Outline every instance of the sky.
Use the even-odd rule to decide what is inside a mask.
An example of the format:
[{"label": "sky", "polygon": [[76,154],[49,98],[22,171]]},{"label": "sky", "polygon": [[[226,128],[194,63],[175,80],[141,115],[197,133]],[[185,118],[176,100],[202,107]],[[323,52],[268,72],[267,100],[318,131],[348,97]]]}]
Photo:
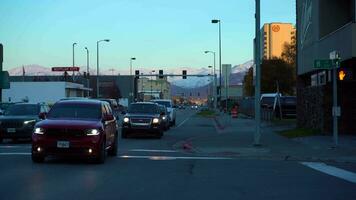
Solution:
[{"label": "sky", "polygon": [[[75,54],[75,66],[86,66],[86,52],[84,48],[88,47],[90,54],[90,67],[96,67],[96,41],[103,39],[111,39],[108,43],[104,42],[100,43],[100,68],[111,69],[109,68],[128,69],[131,57],[137,58],[133,63],[134,69],[147,68],[157,68],[164,69],[178,67],[194,67],[198,68],[212,65],[213,59],[212,55],[204,54],[205,49],[218,52],[218,25],[211,23],[211,19],[220,19],[222,31],[222,64],[240,64],[252,59],[253,55],[253,43],[255,23],[254,15],[255,9],[255,0],[108,0],[0,0],[0,41],[4,46],[4,60],[3,65],[5,70],[24,65],[37,64],[47,67],[72,65],[72,43],[76,41]],[[295,24],[295,0],[261,0],[261,24],[273,22],[287,22]]]}]

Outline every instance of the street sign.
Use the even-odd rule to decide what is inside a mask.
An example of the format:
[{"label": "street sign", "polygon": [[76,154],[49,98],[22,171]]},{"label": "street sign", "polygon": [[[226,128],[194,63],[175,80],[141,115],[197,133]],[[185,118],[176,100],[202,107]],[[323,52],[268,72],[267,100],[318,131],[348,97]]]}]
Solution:
[{"label": "street sign", "polygon": [[52,71],[55,72],[72,71],[79,71],[80,69],[80,67],[52,67]]},{"label": "street sign", "polygon": [[331,69],[335,67],[333,66],[337,66],[336,65],[338,61],[339,60],[333,59],[335,60],[326,59],[324,60],[315,60],[314,63],[314,68],[317,69]]},{"label": "street sign", "polygon": [[0,89],[9,89],[10,87],[9,75],[8,71],[0,71]]}]

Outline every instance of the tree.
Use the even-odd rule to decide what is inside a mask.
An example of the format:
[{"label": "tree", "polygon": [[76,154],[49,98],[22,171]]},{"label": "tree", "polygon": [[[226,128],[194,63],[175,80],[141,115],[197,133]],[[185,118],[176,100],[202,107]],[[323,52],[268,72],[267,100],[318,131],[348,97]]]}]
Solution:
[{"label": "tree", "polygon": [[253,67],[250,67],[248,71],[246,73],[244,77],[243,84],[243,90],[244,96],[253,96],[254,92],[253,79]]},{"label": "tree", "polygon": [[295,66],[296,60],[296,43],[294,42],[290,43],[285,43],[283,47],[283,51],[281,55],[282,59],[286,61],[288,64],[293,65]]},{"label": "tree", "polygon": [[295,82],[296,78],[295,70],[294,66],[281,59],[273,59],[269,60],[264,60],[261,65],[261,92],[264,93],[273,93],[277,92],[277,81],[279,85],[279,91],[284,95],[294,95]]}]

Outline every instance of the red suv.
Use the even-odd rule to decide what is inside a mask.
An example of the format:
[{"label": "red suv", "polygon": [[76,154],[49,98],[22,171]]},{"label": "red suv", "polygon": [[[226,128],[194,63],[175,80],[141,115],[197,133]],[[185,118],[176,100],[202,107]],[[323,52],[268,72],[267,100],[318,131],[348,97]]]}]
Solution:
[{"label": "red suv", "polygon": [[104,163],[107,151],[110,156],[114,156],[117,154],[118,140],[118,129],[116,120],[112,113],[109,103],[97,100],[62,100],[54,104],[45,119],[36,124],[32,136],[32,158],[33,162],[43,162],[48,155],[69,156],[82,156],[92,158],[99,163]]}]

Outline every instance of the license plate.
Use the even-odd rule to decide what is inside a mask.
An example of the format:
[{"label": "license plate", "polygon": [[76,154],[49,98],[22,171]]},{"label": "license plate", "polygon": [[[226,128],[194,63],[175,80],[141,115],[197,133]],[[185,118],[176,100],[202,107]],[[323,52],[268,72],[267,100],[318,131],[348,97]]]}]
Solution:
[{"label": "license plate", "polygon": [[16,129],[14,128],[7,128],[7,132],[10,133],[15,133],[16,131]]},{"label": "license plate", "polygon": [[70,143],[68,142],[70,141],[57,141],[57,148],[69,148]]}]

